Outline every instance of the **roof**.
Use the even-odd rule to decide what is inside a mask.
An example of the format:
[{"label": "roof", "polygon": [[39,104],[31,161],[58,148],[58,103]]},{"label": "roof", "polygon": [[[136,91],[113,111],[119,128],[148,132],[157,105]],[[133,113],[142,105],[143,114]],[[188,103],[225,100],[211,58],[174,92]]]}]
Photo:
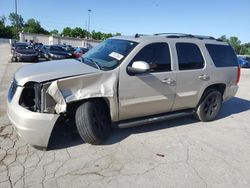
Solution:
[{"label": "roof", "polygon": [[199,41],[209,43],[216,43],[227,44],[227,43],[219,39],[217,39],[211,36],[196,35],[179,33],[156,33],[158,34],[151,35],[137,34],[133,36],[116,36],[111,38],[115,39],[128,40],[140,43],[140,42],[150,40],[160,40],[162,39],[177,40],[184,41],[182,40],[189,41],[194,41],[198,42]]}]

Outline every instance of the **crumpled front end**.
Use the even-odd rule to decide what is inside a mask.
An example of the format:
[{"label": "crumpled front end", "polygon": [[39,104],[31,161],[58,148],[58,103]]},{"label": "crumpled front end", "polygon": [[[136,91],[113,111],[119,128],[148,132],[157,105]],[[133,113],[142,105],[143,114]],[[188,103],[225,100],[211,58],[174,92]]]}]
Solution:
[{"label": "crumpled front end", "polygon": [[[39,96],[36,96],[35,85],[32,90],[32,85],[27,85],[23,87],[22,86],[18,86],[16,82],[14,81],[11,86],[9,91],[7,104],[8,106],[7,114],[11,122],[15,127],[20,137],[21,137],[28,143],[32,145],[47,148],[49,141],[50,136],[54,126],[59,116],[58,114],[40,113],[40,104],[38,100]],[[37,86],[40,84],[36,85]]]},{"label": "crumpled front end", "polygon": [[52,82],[46,91],[46,95],[50,95],[56,103],[55,108],[56,113],[63,113],[67,111],[67,104],[73,102],[91,98],[102,98],[106,99],[109,104],[111,115],[112,120],[118,120],[118,98],[117,100],[118,74],[115,72],[99,72],[92,74],[86,75],[82,75],[75,77],[71,77],[57,80]]},{"label": "crumpled front end", "polygon": [[52,131],[59,117],[63,114],[67,118],[73,114],[72,108],[68,108],[69,103],[71,103],[85,99],[94,98],[102,98],[106,100],[110,107],[111,117],[114,121],[118,119],[117,85],[117,72],[99,72],[92,74],[88,74],[60,79],[41,83],[35,82],[28,82],[21,86],[15,81],[12,84],[9,91],[8,102],[8,110],[7,112],[10,120],[16,128],[19,135],[28,143],[32,145],[47,148]]}]

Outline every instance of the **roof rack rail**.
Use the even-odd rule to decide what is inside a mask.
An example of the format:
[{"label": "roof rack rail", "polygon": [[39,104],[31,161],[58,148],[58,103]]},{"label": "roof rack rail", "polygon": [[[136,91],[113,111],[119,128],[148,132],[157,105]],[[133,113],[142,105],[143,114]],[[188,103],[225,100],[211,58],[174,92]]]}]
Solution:
[{"label": "roof rack rail", "polygon": [[153,35],[160,36],[166,36],[168,38],[179,38],[183,37],[190,38],[196,38],[201,40],[206,39],[213,40],[222,41],[219,39],[217,39],[211,36],[197,35],[188,34],[182,33],[157,33]]},{"label": "roof rack rail", "polygon": [[195,38],[202,39],[208,39],[215,40],[215,38],[211,36],[198,35],[194,35]]},{"label": "roof rack rail", "polygon": [[142,36],[148,36],[145,34],[139,34],[137,33],[133,36],[136,38],[138,38]]},{"label": "roof rack rail", "polygon": [[192,37],[194,36],[190,34],[180,33],[157,33],[153,35],[160,36],[165,36],[170,38],[173,37]]},{"label": "roof rack rail", "polygon": [[190,35],[191,34],[181,33],[157,33],[153,35],[177,35],[180,36],[178,35],[182,36],[186,35]]}]

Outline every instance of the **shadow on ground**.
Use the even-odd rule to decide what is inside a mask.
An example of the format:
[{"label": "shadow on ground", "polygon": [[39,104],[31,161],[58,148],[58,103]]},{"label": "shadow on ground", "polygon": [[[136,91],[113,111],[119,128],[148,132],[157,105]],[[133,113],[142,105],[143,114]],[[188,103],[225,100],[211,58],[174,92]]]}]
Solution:
[{"label": "shadow on ground", "polygon": [[[176,119],[170,120],[158,123],[153,123],[142,126],[135,127],[122,129],[117,128],[113,130],[110,137],[103,145],[111,145],[120,142],[128,137],[133,134],[137,134],[155,131],[184,125],[187,126],[198,121],[191,116],[189,116]],[[74,127],[72,130],[71,127],[60,124],[55,128],[51,137],[49,146],[49,150],[61,149],[79,145],[84,143]],[[236,97],[233,97],[232,99],[222,104],[222,108],[217,120],[225,118],[231,115],[240,113],[246,111],[250,109],[250,101]]]},{"label": "shadow on ground", "polygon": [[248,100],[236,97],[234,97],[228,101],[224,102],[221,109],[220,113],[217,119],[221,119],[229,116],[232,115],[244,112],[249,110],[250,108],[250,101]]}]

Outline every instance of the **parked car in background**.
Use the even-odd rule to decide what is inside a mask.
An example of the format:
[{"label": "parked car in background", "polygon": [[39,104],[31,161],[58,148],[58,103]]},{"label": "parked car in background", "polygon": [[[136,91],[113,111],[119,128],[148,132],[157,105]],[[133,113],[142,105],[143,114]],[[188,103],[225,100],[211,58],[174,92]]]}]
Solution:
[{"label": "parked car in background", "polygon": [[237,58],[238,58],[238,62],[241,68],[250,68],[250,57],[242,55],[238,55]]},{"label": "parked car in background", "polygon": [[50,46],[46,46],[43,50],[43,56],[44,56],[46,60],[56,60],[63,59],[72,58],[72,53],[71,53],[67,51],[63,48],[60,46],[56,45],[52,45]]},{"label": "parked car in background", "polygon": [[70,45],[62,44],[64,45],[57,45],[59,46],[66,50],[67,52],[73,54],[73,53],[75,50],[75,48]]},{"label": "parked car in background", "polygon": [[75,48],[75,51],[73,52],[73,56],[74,58],[78,58],[82,56],[84,54],[89,50],[88,48],[79,47]]},{"label": "parked car in background", "polygon": [[16,46],[21,45],[28,45],[28,43],[22,42],[13,42],[11,45],[11,55],[13,58],[13,53],[15,49]]},{"label": "parked car in background", "polygon": [[49,45],[43,45],[40,50],[39,49],[38,56],[41,58],[45,58],[45,52],[46,54],[49,47]]},{"label": "parked car in background", "polygon": [[38,55],[38,57],[41,57],[41,53],[43,53],[41,51],[43,47],[43,44],[41,43],[35,43],[33,46],[36,51],[37,51]]},{"label": "parked car in background", "polygon": [[12,54],[11,61],[14,62],[26,61],[37,62],[38,60],[38,53],[34,50],[33,46],[32,46],[27,43],[15,43],[12,48],[11,50]]},{"label": "parked car in background", "polygon": [[41,43],[34,43],[33,46],[36,51],[37,49],[42,47],[44,45]]}]

